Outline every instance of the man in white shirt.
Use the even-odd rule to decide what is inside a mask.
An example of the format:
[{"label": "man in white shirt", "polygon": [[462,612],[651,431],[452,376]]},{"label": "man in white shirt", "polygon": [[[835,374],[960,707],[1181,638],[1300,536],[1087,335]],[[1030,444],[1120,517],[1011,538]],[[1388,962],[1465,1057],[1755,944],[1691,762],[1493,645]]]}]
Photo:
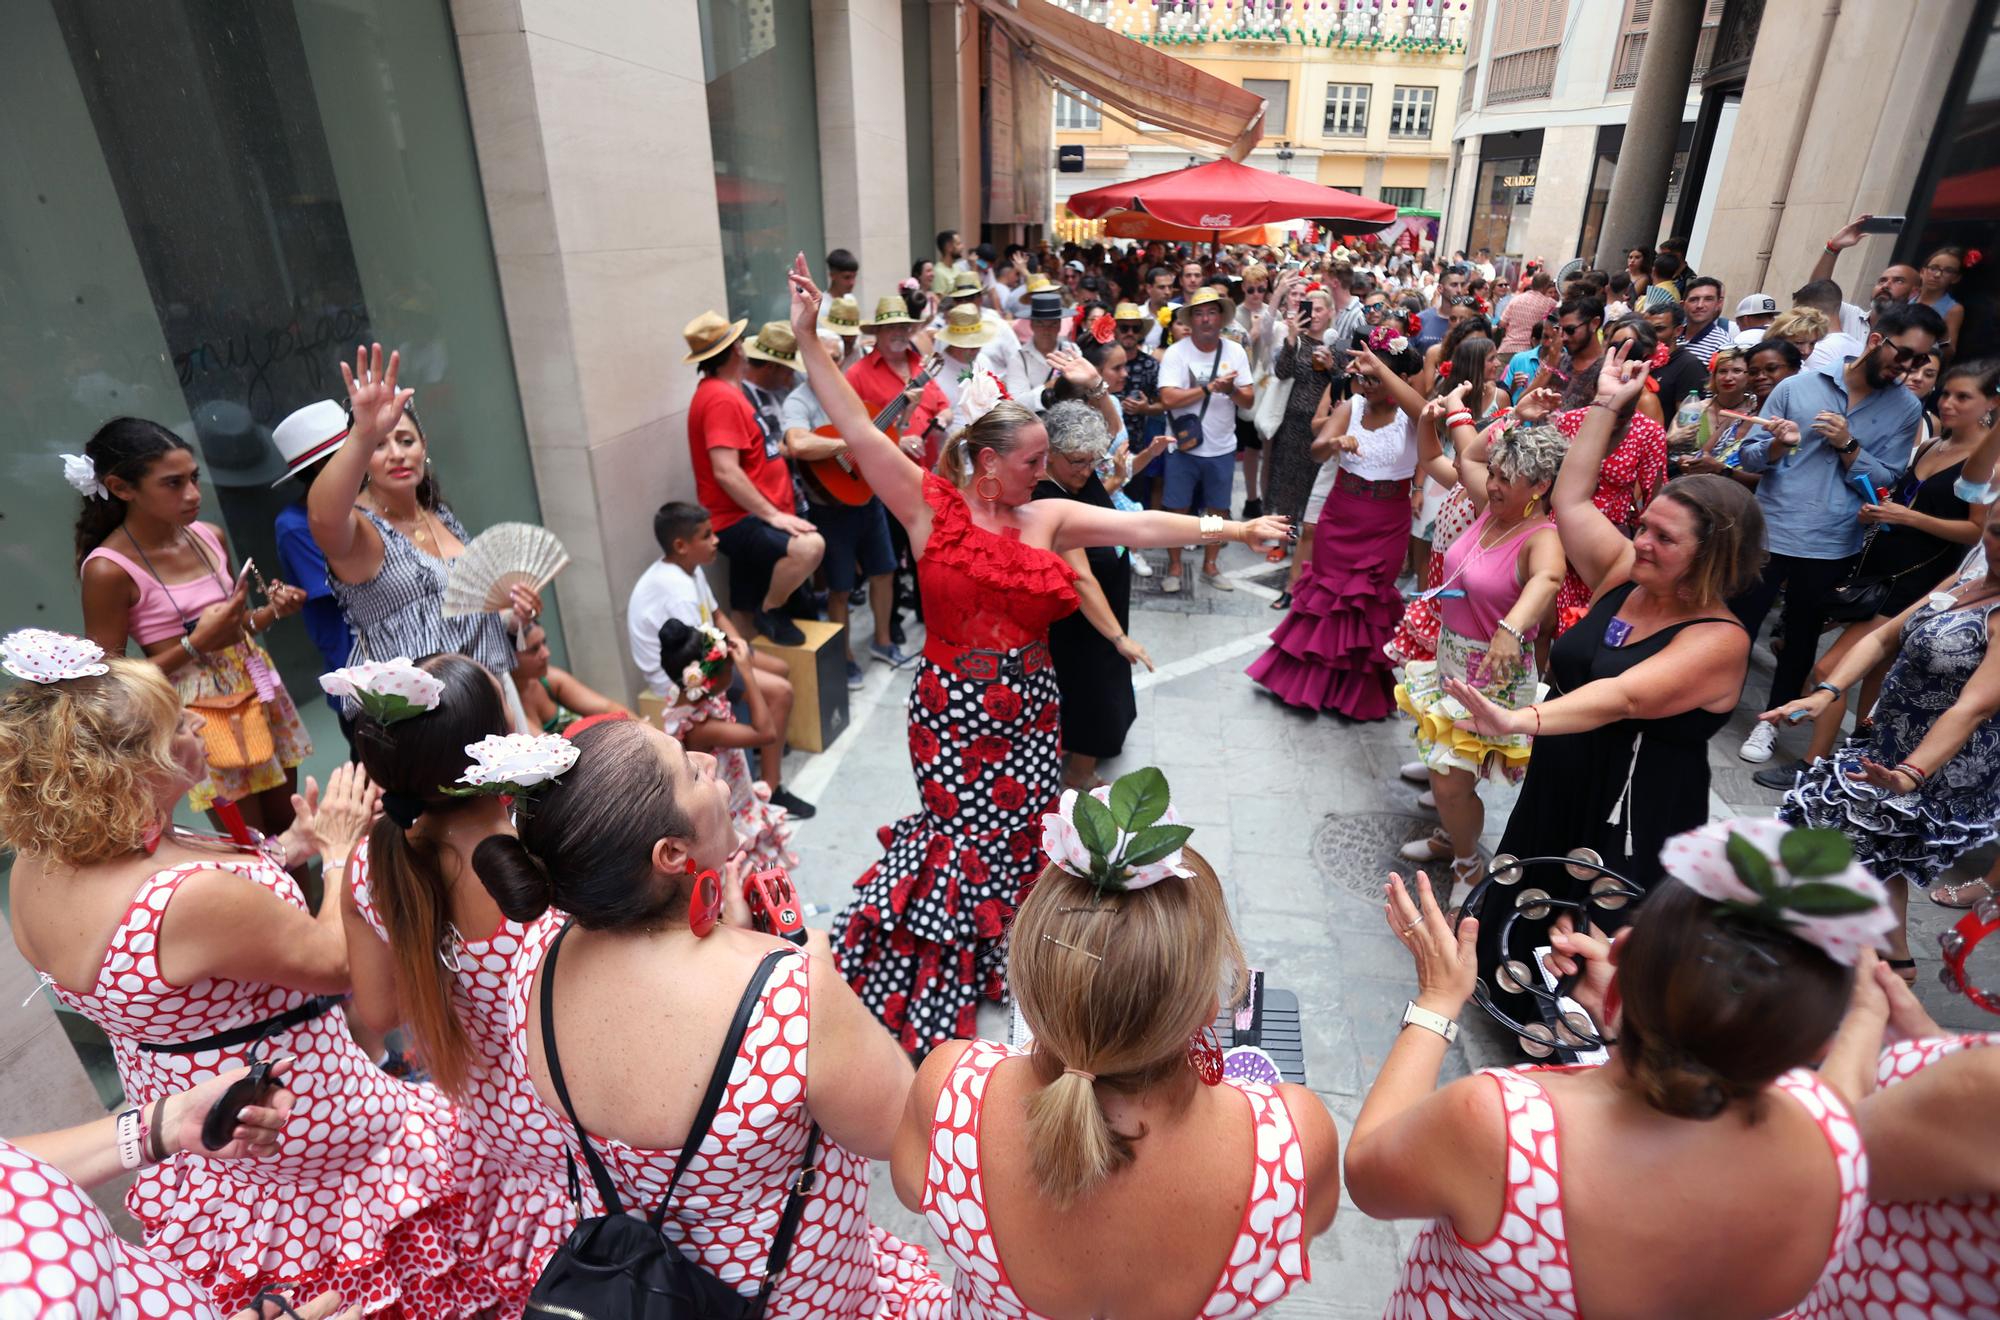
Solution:
[{"label": "man in white shirt", "polygon": [[999,379],[1010,397],[1038,414],[1043,411],[1042,392],[1055,374],[1047,355],[1060,347],[1074,350],[1074,345],[1059,338],[1063,314],[1060,295],[1052,290],[1030,295],[1028,317],[1031,338],[1024,344],[1010,329],[982,348],[976,363]]},{"label": "man in white shirt", "polygon": [[[1920,276],[1915,267],[1904,263],[1891,263],[1879,273],[1872,292],[1870,309],[1864,309],[1843,301],[1838,306],[1838,331],[1857,344],[1869,335],[1873,312],[1889,304],[1908,302],[1920,291]],[[1831,281],[1839,253],[1858,244],[1864,236],[1862,225],[1873,217],[1864,213],[1843,227],[1828,239],[1811,273],[1810,282]]]},{"label": "man in white shirt", "polygon": [[1144,347],[1157,356],[1165,341],[1165,328],[1158,315],[1171,305],[1175,280],[1174,270],[1164,265],[1155,265],[1148,270],[1146,280],[1146,309],[1152,320],[1144,339]]},{"label": "man in white shirt", "polygon": [[996,332],[1013,333],[1007,321],[986,299],[984,287],[978,275],[972,272],[960,272],[952,281],[949,291],[949,301],[930,322],[929,328],[934,337],[946,327],[950,312],[962,307],[972,307],[980,312],[982,320]]},{"label": "man in white shirt", "polygon": [[1747,348],[1761,341],[1769,324],[1774,320],[1779,310],[1777,302],[1770,294],[1758,293],[1744,297],[1737,306],[1735,321],[1738,328],[1733,341],[1736,347]]},{"label": "man in white shirt", "polygon": [[[1237,407],[1251,407],[1254,397],[1247,353],[1220,333],[1235,311],[1231,301],[1211,286],[1193,293],[1175,315],[1190,326],[1190,336],[1171,345],[1160,360],[1159,393],[1177,433],[1192,431],[1197,443],[1183,450],[1179,439],[1165,456],[1165,488],[1162,504],[1169,511],[1227,515],[1232,506]],[[1216,590],[1234,590],[1218,570],[1219,543],[1204,544],[1202,573],[1205,581]],[[1167,574],[1162,580],[1163,592],[1179,592],[1182,584],[1182,552],[1179,546],[1170,548]]]}]

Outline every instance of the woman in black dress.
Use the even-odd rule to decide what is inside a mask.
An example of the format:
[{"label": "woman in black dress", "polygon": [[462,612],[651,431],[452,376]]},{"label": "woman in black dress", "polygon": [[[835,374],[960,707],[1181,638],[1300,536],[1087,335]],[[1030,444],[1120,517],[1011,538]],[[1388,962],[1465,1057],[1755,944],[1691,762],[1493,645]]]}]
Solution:
[{"label": "woman in black dress", "polygon": [[[1888,590],[1869,618],[1850,623],[1815,666],[1813,682],[1823,682],[1859,640],[1901,613],[1954,572],[1967,551],[1981,539],[1987,505],[1971,505],[1954,490],[1968,460],[1986,438],[2000,387],[2000,371],[1989,362],[1961,364],[1944,374],[1939,390],[1940,436],[1915,448],[1910,464],[1886,500],[1861,508],[1859,518],[1871,528],[1852,580],[1857,583],[1887,578]],[[1788,790],[1799,770],[1830,754],[1841,733],[1846,703],[1842,693],[1817,718],[1807,760],[1760,771],[1753,777],[1763,786]],[[1894,655],[1868,672],[1860,685],[1855,732],[1864,733]]]},{"label": "woman in black dress", "polygon": [[[1660,877],[1659,851],[1668,837],[1706,823],[1710,778],[1705,746],[1737,706],[1748,665],[1751,640],[1724,604],[1759,574],[1767,551],[1762,513],[1750,491],[1718,475],[1685,476],[1668,483],[1640,516],[1637,532],[1629,541],[1591,501],[1617,419],[1644,388],[1649,369],[1622,346],[1607,351],[1595,399],[1564,461],[1551,501],[1566,556],[1594,593],[1589,613],[1555,642],[1549,658],[1550,699],[1516,709],[1502,708],[1465,683],[1448,679],[1444,689],[1465,706],[1481,735],[1529,734],[1535,739],[1526,779],[1502,840],[1502,851],[1518,857],[1561,855],[1582,845],[1595,849],[1608,866],[1648,888]],[[1588,886],[1556,868],[1539,868],[1526,882],[1552,890]],[[1480,931],[1481,968],[1491,973],[1500,922],[1488,920]],[[1493,997],[1520,1017],[1526,1004],[1492,984]],[[1591,913],[1599,926],[1630,918],[1624,913]]]},{"label": "woman in black dress", "polygon": [[[1080,609],[1050,625],[1049,644],[1060,692],[1064,785],[1084,790],[1095,786],[1097,762],[1119,755],[1137,710],[1130,670],[1135,663],[1153,665],[1144,648],[1128,636],[1131,574],[1128,551],[1121,546],[1068,550],[1064,557],[1078,573],[1075,585],[1081,600]],[[1111,443],[1098,409],[1075,400],[1053,404],[1041,417],[1050,441],[1047,477],[1036,486],[1034,498],[1069,498],[1110,510],[1115,506],[1095,467]]]}]

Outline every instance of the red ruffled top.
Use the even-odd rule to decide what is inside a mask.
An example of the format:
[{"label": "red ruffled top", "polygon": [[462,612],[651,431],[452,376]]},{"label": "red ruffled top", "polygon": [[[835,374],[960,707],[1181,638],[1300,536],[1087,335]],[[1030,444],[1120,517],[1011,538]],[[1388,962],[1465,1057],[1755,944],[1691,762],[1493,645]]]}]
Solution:
[{"label": "red ruffled top", "polygon": [[1008,652],[1045,639],[1050,624],[1078,608],[1074,570],[1054,551],[1025,545],[1013,532],[1003,535],[976,526],[961,492],[937,474],[925,474],[923,492],[933,512],[932,529],[917,569],[929,635],[949,644]]}]

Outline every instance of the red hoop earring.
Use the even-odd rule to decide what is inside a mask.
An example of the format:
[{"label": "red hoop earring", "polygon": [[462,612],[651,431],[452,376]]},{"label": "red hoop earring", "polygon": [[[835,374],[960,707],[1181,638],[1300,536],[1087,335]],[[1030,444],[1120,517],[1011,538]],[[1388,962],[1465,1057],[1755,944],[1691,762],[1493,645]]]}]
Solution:
[{"label": "red hoop earring", "polygon": [[1203,1084],[1211,1087],[1219,1084],[1223,1078],[1224,1054],[1212,1026],[1205,1028],[1191,1039],[1188,1051],[1189,1064]]},{"label": "red hoop earring", "polygon": [[[975,496],[983,501],[990,503],[998,503],[1003,490],[1002,485],[992,473],[983,473],[974,480],[973,487]],[[988,495],[984,488],[984,483],[992,483],[993,494]]]},{"label": "red hoop earring", "polygon": [[700,867],[690,858],[685,865],[687,873],[695,877],[690,896],[688,918],[690,928],[696,937],[703,938],[709,935],[718,923],[724,907],[719,872]]}]

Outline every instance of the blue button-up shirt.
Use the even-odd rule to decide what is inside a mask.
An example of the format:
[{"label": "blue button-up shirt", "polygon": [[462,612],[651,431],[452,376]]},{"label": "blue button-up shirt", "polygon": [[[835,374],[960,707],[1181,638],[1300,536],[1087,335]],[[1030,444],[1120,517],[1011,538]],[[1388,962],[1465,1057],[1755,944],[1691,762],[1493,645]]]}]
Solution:
[{"label": "blue button-up shirt", "polygon": [[[1851,407],[1843,371],[1848,360],[1823,372],[1802,372],[1779,383],[1760,412],[1765,417],[1790,419],[1799,429],[1800,443],[1774,464],[1770,459],[1771,434],[1756,426],[1740,451],[1742,469],[1763,474],[1756,493],[1766,519],[1769,548],[1773,553],[1808,559],[1839,559],[1860,552],[1864,530],[1857,517],[1862,502],[1850,476],[1860,472],[1877,488],[1893,484],[1908,462],[1922,412],[1918,398],[1898,383],[1876,391]],[[1824,410],[1843,414],[1860,449],[1849,466],[1813,428],[1816,416]]]}]

